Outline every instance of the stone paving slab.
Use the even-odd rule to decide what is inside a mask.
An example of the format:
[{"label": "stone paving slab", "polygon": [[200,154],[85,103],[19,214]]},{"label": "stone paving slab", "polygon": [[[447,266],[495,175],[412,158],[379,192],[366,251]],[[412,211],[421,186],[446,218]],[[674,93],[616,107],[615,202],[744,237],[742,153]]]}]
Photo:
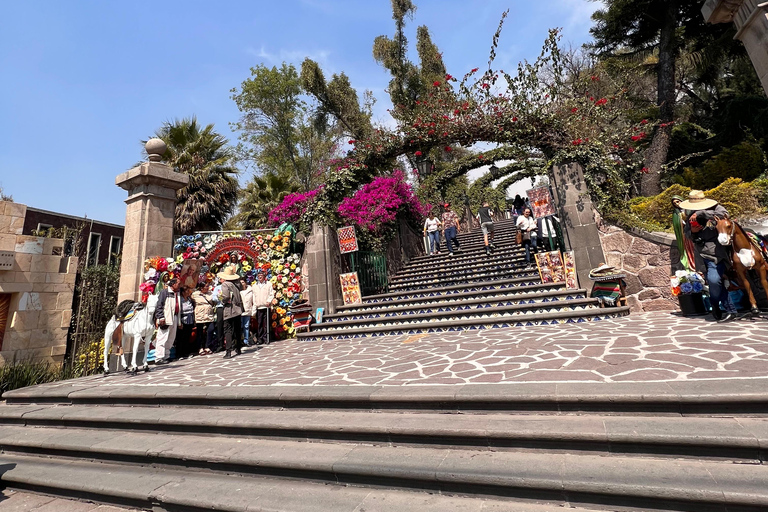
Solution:
[{"label": "stone paving slab", "polygon": [[694,390],[697,382],[715,380],[768,378],[768,321],[748,320],[719,324],[707,319],[683,317],[665,313],[635,315],[596,322],[517,328],[326,341],[286,340],[263,347],[245,349],[243,355],[229,360],[222,359],[220,354],[179,361],[133,376],[118,374],[91,377],[49,385],[48,393],[55,397],[57,385],[178,386],[377,386],[530,383],[585,383],[688,382]]},{"label": "stone paving slab", "polygon": [[138,512],[138,509],[131,509],[77,500],[58,498],[44,495],[12,490],[8,489],[4,489],[0,494],[0,511],[5,512],[119,512]]}]

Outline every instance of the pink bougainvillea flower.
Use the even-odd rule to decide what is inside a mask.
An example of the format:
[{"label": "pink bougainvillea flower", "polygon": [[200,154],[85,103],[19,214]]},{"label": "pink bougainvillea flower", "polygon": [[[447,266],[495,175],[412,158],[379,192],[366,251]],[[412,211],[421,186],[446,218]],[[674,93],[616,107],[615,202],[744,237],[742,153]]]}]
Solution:
[{"label": "pink bougainvillea flower", "polygon": [[421,151],[417,151],[413,154],[415,154],[415,156],[422,156],[422,152]]}]

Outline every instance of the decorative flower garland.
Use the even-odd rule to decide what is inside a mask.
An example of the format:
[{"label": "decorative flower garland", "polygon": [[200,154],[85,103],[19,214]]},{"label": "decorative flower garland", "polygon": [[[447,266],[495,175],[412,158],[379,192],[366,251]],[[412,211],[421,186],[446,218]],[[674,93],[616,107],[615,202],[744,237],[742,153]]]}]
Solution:
[{"label": "decorative flower garland", "polygon": [[178,239],[174,247],[175,258],[152,257],[144,261],[144,281],[140,286],[144,303],[150,294],[156,293],[173,277],[179,278],[185,260],[203,260],[199,275],[198,282],[212,283],[217,273],[227,264],[234,264],[237,273],[249,284],[253,283],[260,271],[264,273],[276,292],[272,305],[271,325],[275,339],[283,339],[296,333],[289,307],[301,297],[302,289],[300,263],[300,255],[288,253],[295,230],[289,225],[281,225],[273,234],[251,233],[228,233],[204,235],[187,235]]}]

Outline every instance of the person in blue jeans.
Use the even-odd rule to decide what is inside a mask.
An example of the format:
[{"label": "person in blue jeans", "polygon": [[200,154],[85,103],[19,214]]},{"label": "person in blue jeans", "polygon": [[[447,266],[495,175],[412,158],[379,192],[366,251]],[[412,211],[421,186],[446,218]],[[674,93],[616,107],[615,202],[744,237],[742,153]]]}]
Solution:
[{"label": "person in blue jeans", "polygon": [[538,229],[537,221],[533,217],[532,212],[530,208],[524,208],[522,215],[518,217],[516,223],[517,229],[522,232],[522,244],[525,249],[526,269],[530,269],[532,267],[531,256],[532,252],[535,253],[537,249]]},{"label": "person in blue jeans", "polygon": [[735,317],[736,309],[730,300],[727,288],[723,284],[723,277],[731,262],[729,248],[718,243],[718,232],[715,225],[717,220],[728,216],[728,211],[715,200],[706,198],[703,192],[698,190],[692,190],[689,195],[689,199],[680,203],[680,208],[694,212],[689,217],[685,227],[686,235],[690,237],[693,242],[696,262],[695,267],[697,271],[703,273],[708,285],[713,316],[719,321],[727,321]]},{"label": "person in blue jeans", "polygon": [[453,256],[454,252],[454,244],[457,252],[460,251],[460,244],[458,240],[457,235],[460,230],[460,220],[457,214],[451,210],[449,203],[444,203],[444,212],[442,215],[442,221],[446,246],[449,252],[449,256]]},{"label": "person in blue jeans", "polygon": [[442,226],[440,219],[435,216],[426,219],[424,226],[424,235],[429,237],[429,251],[430,255],[435,254],[440,254],[440,230]]}]

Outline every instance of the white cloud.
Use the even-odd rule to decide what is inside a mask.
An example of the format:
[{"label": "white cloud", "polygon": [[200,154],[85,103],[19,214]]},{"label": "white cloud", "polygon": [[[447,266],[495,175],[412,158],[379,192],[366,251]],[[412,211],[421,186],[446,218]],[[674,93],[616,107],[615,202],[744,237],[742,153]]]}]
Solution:
[{"label": "white cloud", "polygon": [[592,25],[591,17],[593,13],[602,7],[602,3],[588,0],[557,0],[563,13],[566,14],[565,19],[564,28],[567,36],[573,35],[576,31],[582,34],[587,34]]},{"label": "white cloud", "polygon": [[245,49],[245,52],[260,59],[265,63],[278,64],[284,62],[299,64],[307,57],[321,64],[327,63],[329,57],[331,53],[326,50],[312,50],[314,51],[281,49],[275,53],[270,52],[263,44],[258,50],[250,46]]}]

